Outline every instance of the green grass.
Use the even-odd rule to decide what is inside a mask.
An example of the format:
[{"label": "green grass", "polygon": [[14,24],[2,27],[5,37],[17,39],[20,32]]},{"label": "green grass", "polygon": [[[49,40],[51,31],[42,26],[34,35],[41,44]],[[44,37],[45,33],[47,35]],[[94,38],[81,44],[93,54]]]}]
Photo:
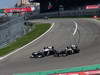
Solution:
[{"label": "green grass", "polygon": [[100,20],[100,18],[96,19],[99,20]]},{"label": "green grass", "polygon": [[9,53],[10,52],[16,49],[21,47],[26,44],[30,42],[38,37],[50,28],[51,24],[47,23],[43,24],[37,24],[33,30],[22,37],[15,40],[17,41],[10,43],[7,47],[0,49],[0,56],[2,56]]}]

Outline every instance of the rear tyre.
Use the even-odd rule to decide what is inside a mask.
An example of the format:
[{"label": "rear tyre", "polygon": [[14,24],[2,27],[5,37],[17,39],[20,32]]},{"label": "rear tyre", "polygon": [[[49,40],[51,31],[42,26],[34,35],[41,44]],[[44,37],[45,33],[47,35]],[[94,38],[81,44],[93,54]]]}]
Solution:
[{"label": "rear tyre", "polygon": [[76,50],[75,53],[79,53],[80,51],[81,50]]},{"label": "rear tyre", "polygon": [[69,56],[70,55],[74,53],[72,51],[68,51]]},{"label": "rear tyre", "polygon": [[68,56],[68,53],[64,54],[67,56]]}]

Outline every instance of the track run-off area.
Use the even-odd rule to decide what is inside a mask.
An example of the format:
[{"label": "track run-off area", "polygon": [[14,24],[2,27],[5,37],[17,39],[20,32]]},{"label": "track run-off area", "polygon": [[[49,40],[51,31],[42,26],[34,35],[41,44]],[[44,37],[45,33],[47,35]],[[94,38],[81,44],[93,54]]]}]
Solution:
[{"label": "track run-off area", "polygon": [[[34,72],[43,71],[58,69],[70,68],[73,67],[84,66],[89,65],[100,64],[100,30],[100,22],[96,20],[92,19],[68,19],[64,18],[66,19],[58,19],[40,20],[32,20],[35,22],[46,22],[55,23],[55,24],[49,32],[48,32],[40,38],[29,45],[25,47],[13,54],[1,60],[0,61],[0,75],[12,75],[18,73]],[[29,58],[32,52],[35,51],[39,51],[45,46],[54,46],[56,50],[61,50],[65,49],[65,47],[71,43],[71,44],[74,43],[73,40],[73,35],[76,31],[74,33],[75,26],[74,28],[72,27],[76,24],[73,22],[76,22],[78,26],[80,33],[80,45],[79,43],[80,49],[80,53],[72,55],[71,55],[64,57],[56,57],[50,56],[42,58],[36,59],[31,59]]]}]

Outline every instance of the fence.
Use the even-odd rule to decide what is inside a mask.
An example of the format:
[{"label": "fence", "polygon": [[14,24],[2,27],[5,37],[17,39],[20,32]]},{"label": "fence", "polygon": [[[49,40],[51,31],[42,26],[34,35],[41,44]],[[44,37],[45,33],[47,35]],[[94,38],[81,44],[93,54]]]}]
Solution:
[{"label": "fence", "polygon": [[89,17],[96,16],[100,16],[100,9],[90,9],[86,10],[74,10],[60,11],[47,13],[41,13],[41,14],[33,12],[33,13],[30,14],[32,15],[27,15],[28,20],[29,19],[33,19],[44,18],[46,16],[50,18],[57,17]]}]

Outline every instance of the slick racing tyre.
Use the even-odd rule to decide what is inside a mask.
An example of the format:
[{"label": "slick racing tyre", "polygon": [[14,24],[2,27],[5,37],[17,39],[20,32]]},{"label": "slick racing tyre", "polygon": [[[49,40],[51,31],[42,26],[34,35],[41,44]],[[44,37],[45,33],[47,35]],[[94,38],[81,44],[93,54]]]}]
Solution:
[{"label": "slick racing tyre", "polygon": [[73,52],[78,53],[81,51],[78,49]]},{"label": "slick racing tyre", "polygon": [[67,56],[68,56],[68,53],[64,54]]},{"label": "slick racing tyre", "polygon": [[70,55],[74,53],[72,51],[68,51],[69,56]]}]

